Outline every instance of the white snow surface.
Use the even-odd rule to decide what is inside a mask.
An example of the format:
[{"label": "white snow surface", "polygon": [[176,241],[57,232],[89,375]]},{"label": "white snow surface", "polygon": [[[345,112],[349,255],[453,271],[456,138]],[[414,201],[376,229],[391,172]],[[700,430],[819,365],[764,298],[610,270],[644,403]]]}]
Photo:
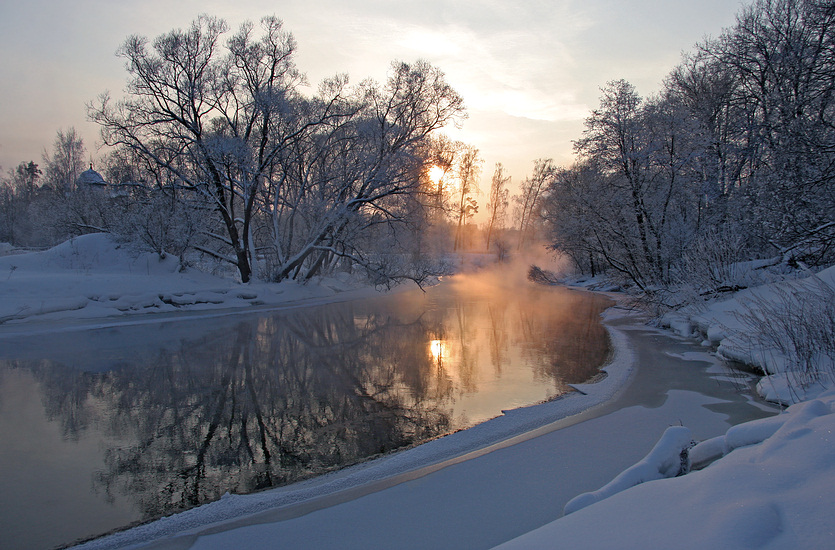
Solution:
[{"label": "white snow surface", "polygon": [[[835,536],[835,391],[822,388],[778,416],[741,424],[690,449],[689,459],[696,471],[674,478],[678,456],[691,434],[686,427],[671,429],[645,458],[586,499],[585,507],[576,506],[572,513],[500,546],[506,548],[834,548]],[[0,255],[0,333],[9,336],[24,330],[48,331],[99,320],[156,312],[195,312],[223,314],[245,309],[350,299],[364,294],[343,280],[322,281],[319,285],[239,283],[192,270],[180,270],[175,258],[134,253],[103,235],[85,235],[43,252],[19,254],[5,248]],[[260,532],[272,548],[271,524],[226,531],[222,527],[231,520],[355,488],[370,487],[369,492],[395,503],[404,483],[385,485],[387,479],[434,466],[450,477],[461,476],[470,457],[492,456],[493,462],[515,454],[517,445],[502,446],[499,451],[485,447],[543,426],[611,398],[629,377],[635,358],[625,333],[610,328],[616,353],[602,382],[577,386],[581,393],[540,405],[509,411],[499,418],[415,448],[302,483],[253,495],[228,495],[217,502],[84,544],[84,548],[121,548],[154,545],[172,535],[193,532],[207,535],[206,526],[218,526],[218,535],[200,538],[197,547],[258,547]],[[740,329],[733,313],[743,306],[746,293],[773,291],[768,287],[741,292],[692,315],[668,319],[668,325],[687,335],[696,326],[726,353],[733,353],[728,328]],[[638,413],[627,410],[605,418],[627,426],[653,410]],[[531,440],[526,451],[547,464],[549,448]],[[458,494],[456,482],[432,498],[455,500]],[[373,528],[385,530],[387,517],[366,518]],[[835,269],[818,275],[834,287]],[[472,529],[472,522],[459,529]]]},{"label": "white snow surface", "polygon": [[577,547],[589,549],[619,548],[624,549],[666,548],[689,549],[718,548],[811,549],[835,547],[835,412],[835,391],[827,391],[814,400],[793,405],[780,415],[735,426],[724,437],[701,444],[711,447],[724,446],[725,456],[704,469],[679,477],[648,482],[631,488],[499,546],[502,550]]},{"label": "white snow surface", "polygon": [[649,454],[642,460],[620,474],[613,480],[598,490],[581,494],[567,503],[564,508],[565,515],[570,514],[597,502],[601,501],[629,488],[653,480],[675,477],[685,470],[689,470],[689,460],[685,460],[686,465],[682,463],[682,453],[688,451],[693,441],[690,429],[684,426],[670,426],[664,433],[661,438]]},{"label": "white snow surface", "polygon": [[244,284],[189,268],[181,270],[178,259],[170,255],[164,258],[155,253],[139,252],[116,242],[107,234],[97,233],[74,238],[46,251],[15,254],[13,250],[0,251],[0,326],[6,326],[71,320],[77,322],[159,313],[252,311],[253,307],[272,307],[291,304],[308,304],[354,298],[375,294],[374,290],[353,285],[346,279],[333,278],[306,285],[288,282],[278,284],[255,282]]},{"label": "white snow surface", "polygon": [[662,317],[661,324],[678,334],[689,337],[698,336],[705,338],[705,345],[715,346],[720,357],[757,367],[769,375],[762,378],[757,389],[760,395],[770,401],[791,404],[812,399],[835,385],[831,373],[835,368],[832,357],[822,356],[817,358],[821,368],[821,375],[813,380],[806,376],[798,376],[791,371],[791,359],[751,337],[750,330],[743,317],[753,314],[767,322],[770,311],[763,312],[761,305],[785,302],[787,297],[799,296],[803,293],[820,291],[821,287],[835,291],[835,265],[814,274],[810,273],[803,277],[755,286],[732,293],[726,298],[713,300],[695,307],[691,306],[669,313]]}]

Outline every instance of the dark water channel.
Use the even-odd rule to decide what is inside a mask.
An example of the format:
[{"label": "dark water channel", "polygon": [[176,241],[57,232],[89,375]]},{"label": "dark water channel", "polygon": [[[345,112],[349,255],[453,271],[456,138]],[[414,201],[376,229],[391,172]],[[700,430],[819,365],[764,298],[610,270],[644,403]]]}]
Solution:
[{"label": "dark water channel", "polygon": [[293,482],[482,422],[506,409],[542,401],[568,391],[567,385],[593,377],[609,352],[608,337],[598,318],[608,301],[590,294],[544,287],[503,288],[500,280],[456,278],[424,293],[412,291],[367,300],[251,314],[123,324],[92,330],[60,330],[53,333],[0,338],[0,548],[49,548],[219,499],[225,492],[246,493]]}]

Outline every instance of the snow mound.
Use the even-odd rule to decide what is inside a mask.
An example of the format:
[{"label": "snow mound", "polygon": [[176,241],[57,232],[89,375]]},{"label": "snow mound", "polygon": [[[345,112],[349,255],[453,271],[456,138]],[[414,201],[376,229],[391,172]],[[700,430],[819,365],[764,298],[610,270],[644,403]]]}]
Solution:
[{"label": "snow mound", "polygon": [[358,290],[347,282],[336,279],[323,281],[318,285],[303,286],[293,282],[243,284],[192,269],[182,269],[178,259],[170,255],[163,257],[155,253],[140,252],[115,241],[107,234],[99,233],[76,237],[45,251],[0,256],[0,326],[15,325],[31,321],[47,321],[104,319],[139,314],[190,311],[244,310],[257,306],[274,306],[301,303],[309,304],[332,300],[338,294],[348,298],[377,294],[373,289]]},{"label": "snow mound", "polygon": [[599,490],[582,494],[574,498],[565,505],[564,512],[567,515],[607,498],[631,487],[653,480],[678,476],[689,472],[690,464],[687,451],[693,444],[691,430],[682,426],[672,426],[667,429],[651,452],[641,461],[623,472],[612,481]]},{"label": "snow mound", "polygon": [[4,257],[0,258],[0,273],[9,273],[13,277],[16,270],[29,271],[38,271],[42,273],[68,273],[72,274],[99,273],[140,273],[144,270],[147,275],[157,275],[175,273],[179,267],[179,263],[173,255],[162,259],[156,253],[134,253],[130,249],[115,242],[109,235],[102,233],[94,233],[73,238],[45,251]]},{"label": "snow mound", "polygon": [[[720,457],[704,469],[670,479],[659,479],[628,488],[500,546],[502,550],[553,548],[567,542],[590,549],[605,548],[635,549],[652,548],[835,548],[835,522],[832,518],[835,502],[835,446],[831,443],[835,428],[835,391],[829,390],[815,400],[793,405],[779,415],[734,426],[724,435],[698,444],[689,454],[694,466],[710,458]],[[674,442],[683,432],[669,438]]]}]

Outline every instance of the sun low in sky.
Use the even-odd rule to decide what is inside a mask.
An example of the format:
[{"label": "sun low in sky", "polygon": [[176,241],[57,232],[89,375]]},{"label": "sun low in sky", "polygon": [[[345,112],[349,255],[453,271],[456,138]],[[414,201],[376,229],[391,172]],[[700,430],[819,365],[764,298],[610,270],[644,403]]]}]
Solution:
[{"label": "sun low in sky", "polygon": [[446,170],[439,166],[432,166],[428,172],[428,177],[431,182],[436,183],[441,181],[444,177],[446,173]]},{"label": "sun low in sky", "polygon": [[460,130],[450,129],[450,137],[478,148],[484,161],[483,180],[489,181],[494,164],[501,161],[515,183],[525,178],[537,158],[552,158],[559,164],[571,163],[572,141],[581,135],[584,119],[598,103],[600,89],[607,81],[623,78],[631,82],[644,97],[658,90],[662,79],[697,42],[732,25],[741,3],[730,0],[639,0],[623,2],[608,0],[499,1],[441,0],[391,2],[383,0],[289,0],[278,3],[263,0],[217,1],[32,0],[0,4],[0,122],[0,166],[4,172],[24,161],[40,162],[43,151],[50,148],[58,129],[76,127],[93,159],[97,156],[98,127],[86,119],[86,105],[107,89],[115,99],[121,95],[128,75],[115,51],[131,33],[153,38],[176,28],[184,28],[202,12],[227,19],[233,31],[245,20],[258,21],[262,16],[276,14],[298,41],[297,65],[314,87],[320,80],[338,73],[348,73],[354,83],[369,77],[383,82],[392,60],[413,61],[423,58],[443,70],[449,83],[463,96],[470,115]]}]

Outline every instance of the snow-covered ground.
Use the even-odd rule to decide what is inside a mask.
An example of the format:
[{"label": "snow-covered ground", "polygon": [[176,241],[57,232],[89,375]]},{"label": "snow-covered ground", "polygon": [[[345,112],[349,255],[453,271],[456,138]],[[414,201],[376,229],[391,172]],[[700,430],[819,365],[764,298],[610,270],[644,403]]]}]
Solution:
[{"label": "snow-covered ground", "polygon": [[[637,470],[623,472],[633,486],[500,546],[503,550],[570,547],[635,549],[656,548],[696,549],[709,548],[729,548],[818,549],[835,547],[835,400],[835,392],[828,391],[815,400],[794,405],[778,416],[739,425],[729,430],[726,436],[698,444],[692,453],[726,453],[724,457],[704,469],[681,476],[653,481],[642,479]],[[656,471],[670,458],[670,454],[652,452],[643,466],[652,465]]]},{"label": "snow-covered ground", "polygon": [[[776,417],[740,424],[689,449],[693,435],[686,425],[667,432],[655,448],[647,444],[646,457],[602,487],[568,503],[569,514],[504,544],[504,548],[582,547],[587,548],[707,547],[820,548],[835,547],[835,392],[822,388]],[[427,501],[457,501],[463,477],[523,455],[525,463],[547,468],[555,448],[545,443],[555,433],[571,436],[568,428],[554,432],[552,423],[612,397],[628,377],[635,362],[635,352],[626,333],[612,330],[617,353],[604,382],[580,387],[585,394],[515,411],[474,428],[389,457],[308,482],[255,495],[227,497],[217,502],[88,544],[89,548],[124,547],[149,543],[165,545],[165,537],[181,535],[170,542],[182,548],[276,547],[275,529],[288,523],[281,507],[292,507],[302,533],[316,538],[317,514],[304,512],[304,504],[327,498],[350,503],[346,508],[366,520],[364,528],[387,532],[387,515],[366,518],[369,498],[376,499],[385,507],[409,506],[417,485],[430,470],[437,480]],[[240,284],[192,270],[180,271],[174,259],[134,254],[99,234],[72,240],[46,252],[0,256],[0,333],[35,330],[152,312],[230,312],[246,308],[311,303],[362,295],[345,281],[327,281],[319,286]],[[745,327],[733,313],[752,303],[744,294],[757,293],[763,301],[796,283],[786,283],[748,291],[666,321],[670,327],[690,336],[696,327],[729,358],[745,352],[750,363],[769,355],[738,344]],[[626,430],[648,412],[633,407],[605,418],[613,430]],[[481,519],[475,517],[451,527],[465,537]],[[817,277],[833,288],[835,273],[828,269]],[[686,470],[689,463],[708,466],[677,477],[667,477]],[[533,470],[524,475],[533,480],[545,472]],[[694,398],[681,394],[678,402],[687,404]],[[606,445],[600,441],[588,441],[588,445]]]},{"label": "snow-covered ground", "polygon": [[40,324],[71,320],[75,323],[88,321],[121,318],[149,313],[220,312],[287,305],[302,305],[354,298],[373,294],[374,290],[353,285],[347,278],[333,278],[306,285],[290,282],[271,284],[255,282],[242,284],[227,278],[211,275],[192,268],[180,269],[179,261],[171,255],[161,259],[157,253],[141,253],[113,241],[108,235],[99,233],[74,238],[46,251],[16,254],[10,248],[0,249],[0,327]]},{"label": "snow-covered ground", "polygon": [[663,325],[684,336],[697,336],[705,338],[705,345],[716,346],[717,352],[721,357],[759,368],[766,373],[758,385],[758,392],[767,399],[787,405],[814,398],[835,385],[833,374],[835,370],[835,321],[835,266],[814,274],[810,273],[800,277],[756,286],[737,291],[725,299],[713,300],[697,307],[691,306],[667,315],[661,319]]}]

